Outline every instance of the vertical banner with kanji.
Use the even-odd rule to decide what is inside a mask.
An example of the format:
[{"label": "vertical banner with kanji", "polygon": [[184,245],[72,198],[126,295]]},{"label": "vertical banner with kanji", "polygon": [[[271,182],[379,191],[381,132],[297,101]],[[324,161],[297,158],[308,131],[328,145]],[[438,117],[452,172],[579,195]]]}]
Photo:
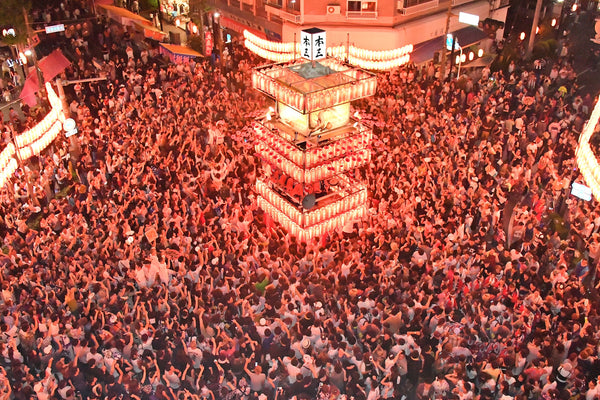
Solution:
[{"label": "vertical banner with kanji", "polygon": [[301,31],[301,37],[300,48],[302,57],[312,61],[322,59],[326,57],[326,33],[324,30],[317,28],[312,28]]},{"label": "vertical banner with kanji", "polygon": [[212,32],[208,31],[205,31],[205,56],[209,57],[210,56],[211,56],[214,44]]}]

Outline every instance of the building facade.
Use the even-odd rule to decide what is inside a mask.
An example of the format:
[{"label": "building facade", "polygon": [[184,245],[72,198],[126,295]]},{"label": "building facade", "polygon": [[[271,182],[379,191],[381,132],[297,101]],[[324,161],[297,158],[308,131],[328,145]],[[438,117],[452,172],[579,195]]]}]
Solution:
[{"label": "building facade", "polygon": [[[453,33],[469,26],[458,19],[460,11],[478,16],[480,21],[490,19],[504,23],[509,5],[508,0],[321,0],[267,0],[263,3],[259,0],[212,0],[213,6],[218,9],[223,17],[222,26],[240,31],[243,26],[249,26],[252,32],[260,31],[266,39],[285,42],[292,42],[299,39],[299,33],[303,28],[318,27],[327,31],[328,46],[347,44],[370,50],[390,50],[410,44],[417,45],[440,38],[445,35],[449,8],[451,7],[448,32]],[[502,29],[496,35],[501,38]]]}]

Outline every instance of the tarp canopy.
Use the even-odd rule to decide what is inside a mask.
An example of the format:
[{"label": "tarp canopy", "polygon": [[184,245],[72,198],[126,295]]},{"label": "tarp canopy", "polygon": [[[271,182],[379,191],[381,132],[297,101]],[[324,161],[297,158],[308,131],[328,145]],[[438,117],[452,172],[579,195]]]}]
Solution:
[{"label": "tarp canopy", "polygon": [[[414,45],[414,49],[409,58],[416,64],[420,64],[430,60],[434,57],[434,53],[442,49],[442,45],[444,42],[441,38],[445,35],[442,35],[433,39]],[[478,28],[471,26],[469,26],[458,30],[451,33],[458,39],[458,43],[464,48],[468,47],[479,42],[487,37],[487,34]]]},{"label": "tarp canopy", "polygon": [[140,23],[136,22],[135,24],[137,29],[140,31],[143,31],[144,37],[158,41],[164,41],[168,35],[168,33],[161,30],[153,26]]},{"label": "tarp canopy", "polygon": [[250,32],[263,39],[268,40],[267,35],[263,32],[254,28],[241,23],[232,19],[222,16],[219,21],[220,26],[226,28],[230,29],[243,35],[244,30],[248,30]]},{"label": "tarp canopy", "polygon": [[192,49],[183,46],[171,44],[164,43],[160,43],[160,53],[166,55],[170,58],[172,62],[177,63],[187,63],[192,59],[198,57],[202,57],[202,54]]},{"label": "tarp canopy", "polygon": [[136,23],[140,23],[144,25],[152,26],[152,22],[147,19],[128,10],[123,8],[105,4],[98,4],[98,10],[104,10],[107,16],[119,22],[123,25],[133,25]]},{"label": "tarp canopy", "polygon": [[[64,71],[71,63],[64,55],[60,49],[56,49],[47,56],[38,61],[38,65],[43,75],[44,83],[49,81]],[[20,96],[21,100],[30,106],[35,106],[37,102],[35,95],[39,89],[38,77],[34,67],[29,69],[29,73],[27,77]]]}]

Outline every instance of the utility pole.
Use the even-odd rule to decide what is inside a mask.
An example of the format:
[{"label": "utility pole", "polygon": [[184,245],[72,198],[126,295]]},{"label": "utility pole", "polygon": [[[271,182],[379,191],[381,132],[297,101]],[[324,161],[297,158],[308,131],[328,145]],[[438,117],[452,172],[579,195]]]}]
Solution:
[{"label": "utility pole", "polygon": [[27,11],[25,7],[23,7],[23,13],[27,30],[27,43],[30,48],[34,65],[37,75],[40,98],[44,99],[45,95],[45,90],[44,85],[45,83],[42,72],[39,66],[35,49],[35,46],[31,46],[31,37],[33,32],[29,22]]},{"label": "utility pole", "polygon": [[449,0],[449,3],[446,22],[445,33],[443,36],[443,44],[441,56],[440,75],[440,81],[443,82],[445,77],[445,73],[447,56],[446,39],[449,32],[450,24],[450,20],[452,16],[452,7],[453,1]]},{"label": "utility pole", "polygon": [[528,58],[532,55],[535,39],[537,28],[538,27],[541,10],[543,0],[537,0],[535,12],[529,40],[526,58]]}]

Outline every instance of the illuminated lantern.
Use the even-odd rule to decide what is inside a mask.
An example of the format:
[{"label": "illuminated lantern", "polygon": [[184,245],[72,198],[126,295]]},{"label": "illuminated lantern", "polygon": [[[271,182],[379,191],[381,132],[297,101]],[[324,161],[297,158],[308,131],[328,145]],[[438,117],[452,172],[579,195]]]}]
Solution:
[{"label": "illuminated lantern", "polygon": [[484,53],[483,49],[480,48],[478,51],[478,57],[482,57]]},{"label": "illuminated lantern", "polygon": [[469,56],[468,57],[469,61],[472,61],[474,58],[474,54],[471,50],[471,52],[469,52]]},{"label": "illuminated lantern", "polygon": [[522,42],[524,40],[526,36],[525,32],[521,32],[521,33],[519,37],[519,38]]}]

